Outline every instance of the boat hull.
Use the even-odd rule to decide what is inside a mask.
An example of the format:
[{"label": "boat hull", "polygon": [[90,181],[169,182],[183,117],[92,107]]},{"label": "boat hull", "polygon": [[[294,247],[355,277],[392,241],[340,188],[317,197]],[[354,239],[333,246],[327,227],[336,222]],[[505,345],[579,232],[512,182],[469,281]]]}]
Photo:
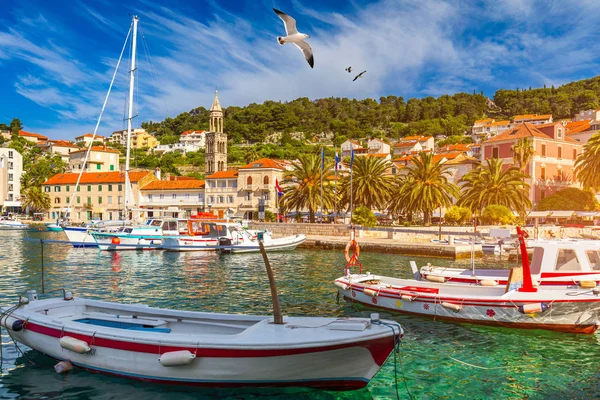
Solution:
[{"label": "boat hull", "polygon": [[114,233],[94,232],[92,235],[99,249],[104,251],[131,250],[156,250],[161,248],[163,235],[133,235]]},{"label": "boat hull", "polygon": [[88,228],[84,227],[77,227],[70,226],[62,228],[67,237],[74,247],[78,248],[83,247],[97,247],[97,244],[94,239],[89,232]]},{"label": "boat hull", "polygon": [[218,239],[214,238],[211,239],[207,238],[201,238],[197,236],[164,236],[162,244],[165,251],[179,252],[186,251],[215,251],[218,245]]},{"label": "boat hull", "polygon": [[[400,313],[418,315],[440,320],[471,323],[484,325],[531,329],[542,329],[569,333],[592,334],[598,329],[600,322],[600,298],[591,294],[587,296],[565,296],[558,298],[552,294],[553,290],[540,291],[526,299],[526,294],[518,292],[514,295],[477,297],[469,296],[468,286],[463,285],[464,295],[445,294],[443,290],[438,289],[440,285],[426,284],[419,286],[418,281],[404,280],[405,286],[396,286],[378,291],[371,285],[350,282],[344,278],[336,279],[336,285],[347,285],[348,289],[344,290],[338,286],[340,293],[348,300],[358,302],[371,307],[381,308]],[[519,307],[526,305],[533,306],[544,303],[547,311],[527,314],[519,311]],[[450,285],[457,289],[459,285]]]},{"label": "boat hull", "polygon": [[[171,311],[163,317],[178,325],[182,319],[196,318],[200,325],[210,320],[212,315],[222,316],[212,329],[227,323],[246,323],[248,328],[238,333],[234,332],[218,333],[214,331],[200,333],[186,329],[177,333],[160,333],[142,329],[143,333],[125,329],[114,329],[104,325],[90,325],[80,322],[81,307],[96,309],[107,303],[94,301],[79,304],[63,302],[64,307],[41,300],[29,304],[47,302],[29,313],[26,306],[12,313],[2,321],[3,326],[11,330],[11,336],[17,341],[58,360],[67,360],[75,366],[92,371],[146,381],[212,387],[281,386],[304,386],[332,390],[357,389],[366,386],[396,346],[402,333],[400,326],[392,321],[383,321],[382,325],[371,325],[361,330],[352,329],[332,330],[326,326],[336,322],[346,325],[347,321],[331,318],[286,317],[283,325],[273,325],[267,317]],[[167,367],[158,360],[165,354],[178,351],[188,351],[195,356],[191,362]],[[114,311],[127,313],[116,320],[141,321],[130,314],[147,313],[152,309],[142,306],[132,306]],[[86,343],[93,350],[83,354],[65,347],[60,341],[66,337]],[[24,320],[24,328],[14,329],[13,323]],[[97,311],[94,316],[108,315]],[[141,314],[139,318],[151,318]]]},{"label": "boat hull", "polygon": [[[294,250],[306,240],[305,235],[298,235],[289,237],[266,240],[263,243],[265,250],[272,252],[275,251],[290,251]],[[230,246],[220,246],[218,251],[221,253],[243,253],[260,252],[260,248],[257,242],[250,243],[234,244]]]}]

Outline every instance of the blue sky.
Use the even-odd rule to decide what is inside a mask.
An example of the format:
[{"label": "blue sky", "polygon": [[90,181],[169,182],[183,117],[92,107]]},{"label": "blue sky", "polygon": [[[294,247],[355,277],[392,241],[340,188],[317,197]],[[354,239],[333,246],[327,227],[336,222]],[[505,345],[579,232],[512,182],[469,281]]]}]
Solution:
[{"label": "blue sky", "polygon": [[[268,100],[290,100],[303,96],[311,98],[333,97],[377,98],[384,95],[397,95],[406,98],[484,90],[490,97],[498,88],[535,87],[555,85],[599,75],[600,53],[600,30],[595,19],[600,12],[600,0],[570,1],[501,0],[455,1],[433,0],[313,1],[275,0],[231,1],[173,0],[166,2],[147,0],[52,0],[1,0],[3,11],[0,16],[0,122],[9,123],[13,117],[20,118],[26,130],[44,134],[56,139],[68,139],[93,130],[133,14],[139,15],[141,36],[138,45],[137,121],[159,120],[199,106],[210,107],[214,91],[218,87],[222,106],[240,105]],[[315,68],[311,69],[293,45],[278,46],[275,37],[284,34],[283,25],[272,10],[273,6],[295,17],[300,31],[310,35],[315,59]],[[128,85],[126,60],[119,72],[99,133],[105,135],[123,128],[124,102]],[[368,70],[364,78],[355,82],[343,69],[350,65],[356,70]]]}]

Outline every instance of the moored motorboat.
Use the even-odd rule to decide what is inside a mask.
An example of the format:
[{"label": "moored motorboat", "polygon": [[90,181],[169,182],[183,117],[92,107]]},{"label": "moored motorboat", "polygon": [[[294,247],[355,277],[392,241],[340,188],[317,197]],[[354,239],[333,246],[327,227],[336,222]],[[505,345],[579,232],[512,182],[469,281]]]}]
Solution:
[{"label": "moored motorboat", "polygon": [[179,222],[179,230],[176,232],[168,232],[162,239],[162,249],[168,251],[215,251],[219,242],[219,237],[228,234],[225,225],[213,222],[207,222],[196,219],[190,219]]},{"label": "moored motorboat", "polygon": [[58,360],[68,361],[74,366],[93,371],[147,381],[216,387],[271,386],[303,386],[333,390],[345,390],[363,388],[376,373],[397,344],[403,332],[399,324],[392,321],[380,321],[374,314],[372,319],[352,318],[283,317],[284,324],[273,324],[273,317],[208,313],[154,308],[143,305],[130,305],[80,298],[72,298],[68,294],[61,298],[38,300],[36,295],[29,292],[29,299],[12,309],[3,309],[2,325],[7,328],[15,340]]},{"label": "moored motorboat", "polygon": [[242,228],[239,224],[233,223],[225,223],[227,234],[219,238],[218,252],[223,253],[241,253],[260,252],[259,240],[262,240],[264,247],[269,251],[289,251],[294,249],[306,240],[306,235],[300,234],[279,238],[273,238],[270,232],[266,231],[259,231],[255,232],[256,236],[252,233]]},{"label": "moored motorboat", "polygon": [[129,221],[110,220],[106,221],[96,221],[89,223],[85,223],[79,226],[73,225],[64,225],[63,228],[68,240],[73,246],[78,248],[83,247],[98,247],[98,245],[91,234],[93,232],[97,231],[110,232],[119,230],[123,227],[132,225]]},{"label": "moored motorboat", "polygon": [[518,328],[541,329],[565,332],[590,334],[596,331],[600,324],[600,289],[591,284],[588,288],[575,284],[565,287],[535,288],[533,284],[525,248],[524,238],[520,236],[521,244],[524,253],[522,267],[512,270],[506,284],[501,285],[490,279],[482,279],[478,282],[449,284],[444,280],[433,281],[420,279],[403,279],[381,276],[369,273],[350,274],[348,266],[346,275],[336,280],[335,285],[344,297],[367,305],[394,311],[431,317],[438,319]]},{"label": "moored motorboat", "polygon": [[167,218],[163,219],[155,219],[149,220],[146,224],[123,227],[116,231],[91,231],[91,235],[100,249],[109,251],[120,250],[149,250],[160,249],[162,245],[162,240],[165,235],[174,235],[178,234],[180,221],[174,218]]},{"label": "moored motorboat", "polygon": [[[531,262],[531,274],[534,284],[544,287],[549,286],[567,287],[582,282],[592,281],[600,285],[600,241],[594,240],[563,240],[531,240],[527,242],[527,247],[534,250]],[[419,272],[423,278],[435,281],[443,280],[449,283],[477,283],[485,280],[494,281],[500,285],[506,285],[509,277],[510,269],[506,268],[484,269],[473,269],[438,267],[428,265],[421,267]]]},{"label": "moored motorboat", "polygon": [[28,225],[7,217],[0,217],[0,230],[24,230],[28,228]]}]

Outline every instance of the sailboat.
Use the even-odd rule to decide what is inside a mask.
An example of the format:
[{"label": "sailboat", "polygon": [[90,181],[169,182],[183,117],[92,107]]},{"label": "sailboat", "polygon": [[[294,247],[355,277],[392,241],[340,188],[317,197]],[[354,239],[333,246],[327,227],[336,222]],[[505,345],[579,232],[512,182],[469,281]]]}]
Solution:
[{"label": "sailboat", "polygon": [[[96,133],[110,93],[117,72],[127,43],[129,38],[129,34],[132,33],[130,80],[128,100],[128,119],[126,150],[126,162],[124,176],[125,181],[124,187],[125,191],[124,202],[124,220],[110,221],[98,221],[89,223],[85,223],[79,226],[64,225],[63,229],[67,237],[74,247],[98,247],[98,243],[91,233],[98,232],[115,232],[121,230],[132,223],[129,213],[131,209],[131,182],[129,174],[130,170],[130,155],[133,109],[134,89],[136,65],[136,51],[138,18],[134,17],[129,31],[107,94],[83,163],[84,167],[80,173],[75,186],[78,187],[85,169]],[[74,190],[67,212],[67,216],[70,216],[71,208],[76,193]]]}]

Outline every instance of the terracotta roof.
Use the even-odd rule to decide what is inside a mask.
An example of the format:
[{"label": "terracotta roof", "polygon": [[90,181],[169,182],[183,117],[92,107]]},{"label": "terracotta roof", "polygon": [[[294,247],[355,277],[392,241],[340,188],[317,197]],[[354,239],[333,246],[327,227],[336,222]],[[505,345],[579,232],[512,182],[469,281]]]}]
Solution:
[{"label": "terracotta roof", "polygon": [[432,162],[436,163],[441,161],[445,159],[447,159],[447,154],[434,154],[432,158]]},{"label": "terracotta roof", "polygon": [[470,150],[471,146],[470,144],[452,144],[454,145],[449,145],[443,146],[440,150],[440,151],[445,152],[452,152],[454,151],[465,152]]},{"label": "terracotta roof", "polygon": [[240,167],[240,169],[264,168],[266,168],[285,169],[276,161],[268,158],[264,158],[257,160],[250,163],[244,166]]},{"label": "terracotta roof", "polygon": [[488,118],[486,119],[477,120],[473,123],[476,124],[489,124],[493,123],[494,119]]},{"label": "terracotta roof", "polygon": [[[76,139],[87,137],[94,137],[94,135],[90,133],[85,134],[80,136],[77,136]],[[100,138],[104,139],[105,137],[100,135],[96,135],[95,138]]]},{"label": "terracotta roof", "polygon": [[409,140],[424,141],[428,140],[432,138],[432,136],[407,136],[403,138],[402,137],[401,141]]},{"label": "terracotta roof", "polygon": [[69,142],[61,140],[50,140],[49,142],[56,146],[65,147],[75,148],[79,148],[79,147]]},{"label": "terracotta roof", "polygon": [[485,143],[501,141],[512,140],[529,137],[536,137],[546,139],[552,139],[548,136],[537,129],[534,125],[528,123],[524,123],[491,138],[484,142]]},{"label": "terracotta roof", "polygon": [[567,135],[570,135],[582,132],[587,130],[590,129],[591,124],[592,120],[586,120],[584,121],[578,121],[568,122],[565,126]]},{"label": "terracotta roof", "polygon": [[[103,146],[92,146],[91,151],[105,152],[110,153],[115,153],[119,154],[121,153],[117,150]],[[71,154],[76,153],[82,152],[86,152],[87,151],[87,148],[82,149],[77,151],[71,152]]]},{"label": "terracotta roof", "polygon": [[[101,183],[125,183],[125,172],[114,171],[116,172],[101,172],[95,173],[91,172],[87,172],[82,173],[80,184]],[[79,173],[66,173],[64,174],[58,174],[52,177],[42,184],[44,185],[53,185],[76,184],[78,179]],[[134,171],[129,173],[130,181],[135,182],[148,175],[153,173],[150,171]]]},{"label": "terracotta roof", "polygon": [[459,151],[455,152],[451,152],[443,154],[444,157],[449,160],[452,159],[454,159],[462,155],[463,153]]},{"label": "terracotta roof", "polygon": [[141,188],[143,190],[174,190],[197,189],[201,189],[205,187],[205,180],[200,180],[195,179],[193,180],[167,180],[169,181],[159,180],[153,181],[149,183]]},{"label": "terracotta roof", "polygon": [[518,115],[514,116],[513,121],[518,122],[516,121],[527,120],[544,120],[552,118],[552,114],[541,115],[533,114],[527,114],[525,115]]},{"label": "terracotta roof", "polygon": [[190,130],[182,132],[181,136],[188,135],[196,133],[202,133],[205,131],[203,130]]},{"label": "terracotta roof", "polygon": [[237,178],[238,176],[238,170],[228,170],[226,171],[219,171],[214,173],[209,176],[206,177],[206,179],[214,179],[233,178]]},{"label": "terracotta roof", "polygon": [[492,126],[505,125],[509,125],[510,123],[510,121],[508,120],[504,120],[502,121],[498,121],[491,123]]},{"label": "terracotta roof", "polygon": [[415,140],[411,140],[413,141],[401,141],[395,144],[393,147],[406,147],[413,146],[419,142]]},{"label": "terracotta roof", "polygon": [[361,146],[360,143],[354,140],[350,139],[348,139],[348,141],[354,144]]},{"label": "terracotta roof", "polygon": [[34,137],[43,140],[48,140],[48,137],[40,134],[28,132],[21,130],[20,130],[18,134],[19,136],[26,137]]}]

